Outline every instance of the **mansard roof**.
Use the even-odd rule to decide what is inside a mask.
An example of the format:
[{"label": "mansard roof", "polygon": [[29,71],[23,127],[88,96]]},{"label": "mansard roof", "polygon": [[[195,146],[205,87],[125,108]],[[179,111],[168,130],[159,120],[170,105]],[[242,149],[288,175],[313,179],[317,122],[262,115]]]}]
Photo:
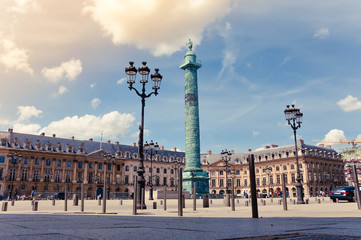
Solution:
[{"label": "mansard roof", "polygon": [[[17,141],[20,143],[17,149],[40,151],[49,152],[46,147],[48,144],[52,144],[53,148],[50,152],[66,154],[73,154],[78,153],[78,149],[82,147],[84,148],[84,154],[90,154],[95,152],[100,149],[104,151],[113,155],[114,155],[120,150],[123,154],[128,151],[131,155],[131,157],[134,153],[138,153],[138,146],[127,145],[104,142],[101,143],[99,142],[87,140],[79,140],[54,137],[38,135],[27,134],[14,132],[8,132],[0,131],[0,139],[4,138],[8,139],[8,143],[6,147],[13,148],[12,142]],[[158,150],[157,154],[161,156],[180,158],[182,159],[186,156],[184,152],[179,152],[168,150]],[[24,149],[24,142],[29,141],[31,142],[31,147],[28,149]],[[42,143],[42,149],[39,150],[35,147],[37,143]],[[73,146],[73,151],[68,153],[67,148],[68,146]],[[55,148],[59,145],[63,146],[62,151],[59,151]]]},{"label": "mansard roof", "polygon": [[[254,154],[255,158],[262,155],[275,154],[280,154],[284,152],[294,152],[295,150],[295,145],[284,145],[286,146],[275,147],[269,148],[259,149],[252,151],[240,153],[233,153],[231,157],[231,163],[234,165],[237,159],[242,163],[247,163],[242,160],[247,158],[249,154]],[[310,145],[302,143],[302,144],[298,143],[297,147],[299,148],[297,149],[308,150],[323,151],[329,153],[333,153],[338,154],[334,149]],[[206,154],[201,154],[201,162],[204,166],[203,161],[207,161],[210,165],[220,160],[222,156],[221,155],[220,153],[215,153],[217,154],[211,153],[212,154],[204,153]]]}]

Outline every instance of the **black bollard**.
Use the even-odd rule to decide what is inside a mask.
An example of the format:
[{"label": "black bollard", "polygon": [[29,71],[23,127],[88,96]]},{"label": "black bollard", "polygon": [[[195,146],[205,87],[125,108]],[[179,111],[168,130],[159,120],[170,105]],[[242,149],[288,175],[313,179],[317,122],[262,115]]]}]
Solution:
[{"label": "black bollard", "polygon": [[34,203],[32,207],[32,211],[38,211],[38,201],[34,201]]},{"label": "black bollard", "polygon": [[183,209],[182,204],[183,206],[182,202],[183,204],[182,195],[183,197],[182,188],[183,188],[182,183],[183,179],[182,181],[182,168],[179,168],[178,175],[178,216],[183,216]]},{"label": "black bollard", "polygon": [[283,195],[282,193],[283,201],[283,209],[286,210],[287,210],[287,206],[286,193],[286,184],[285,177],[286,179],[284,172],[282,175],[282,187]]},{"label": "black bollard", "polygon": [[3,201],[5,202],[2,203],[2,211],[7,211],[8,206],[8,202]]},{"label": "black bollard", "polygon": [[52,202],[52,206],[55,206],[55,199],[53,199]]},{"label": "black bollard", "polygon": [[203,208],[209,208],[209,195],[208,194],[204,194],[203,197]]},{"label": "black bollard", "polygon": [[254,155],[252,154],[250,155],[248,155],[249,168],[250,176],[251,189],[252,207],[252,218],[258,218],[258,209],[257,200],[256,183],[255,174]]}]

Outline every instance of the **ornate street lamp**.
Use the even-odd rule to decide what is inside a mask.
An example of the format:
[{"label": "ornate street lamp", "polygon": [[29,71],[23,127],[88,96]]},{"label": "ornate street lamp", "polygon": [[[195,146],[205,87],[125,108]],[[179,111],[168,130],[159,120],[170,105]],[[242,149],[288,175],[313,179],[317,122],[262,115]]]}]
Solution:
[{"label": "ornate street lamp", "polygon": [[222,155],[222,159],[225,163],[226,164],[222,167],[224,167],[226,171],[226,194],[229,194],[230,193],[228,189],[228,171],[230,167],[229,162],[231,161],[231,157],[232,153],[233,152],[227,151],[227,149],[224,150],[222,150],[221,155]]},{"label": "ornate street lamp", "polygon": [[160,88],[162,77],[159,73],[157,67],[154,74],[151,74],[151,79],[153,83],[153,87],[152,88],[154,91],[148,94],[144,93],[146,92],[145,86],[148,81],[148,77],[151,70],[146,66],[146,62],[142,62],[143,66],[138,69],[140,76],[140,82],[142,85],[142,89],[140,93],[135,87],[134,89],[133,84],[135,83],[137,71],[138,70],[133,66],[134,62],[129,62],[130,66],[125,69],[127,77],[127,81],[130,90],[134,90],[139,97],[141,97],[141,102],[142,106],[141,113],[141,124],[139,127],[139,139],[138,144],[139,148],[138,148],[140,163],[140,165],[137,172],[139,177],[138,178],[138,182],[137,205],[137,209],[146,209],[146,206],[144,200],[142,202],[142,193],[145,193],[145,182],[144,175],[145,171],[144,166],[143,138],[144,126],[144,115],[145,99],[150,97],[152,94],[157,95]]},{"label": "ornate street lamp", "polygon": [[10,174],[11,185],[10,192],[10,200],[13,200],[13,183],[15,179],[16,175],[16,166],[19,159],[19,164],[21,161],[22,155],[17,153],[11,154],[10,152],[7,157],[8,157],[9,161],[13,166],[13,170],[12,173],[14,174]]},{"label": "ornate street lamp", "polygon": [[179,186],[177,184],[178,180],[177,182],[178,177],[177,176],[178,170],[181,166],[180,167],[181,163],[181,160],[177,159],[174,159],[172,162],[172,169],[174,169],[175,173],[175,191],[178,191],[177,187]]},{"label": "ornate street lamp", "polygon": [[305,204],[304,200],[303,199],[303,189],[301,181],[301,176],[299,166],[298,158],[297,139],[296,134],[296,130],[301,127],[303,113],[300,112],[300,109],[295,108],[295,105],[291,105],[291,108],[288,104],[287,107],[284,111],[286,119],[293,130],[294,134],[295,147],[295,151],[297,170],[297,180],[296,178],[297,183],[295,184],[297,189],[297,204]]},{"label": "ornate street lamp", "polygon": [[108,165],[114,163],[115,161],[115,156],[110,154],[105,154],[103,155],[104,161],[104,168],[103,172],[104,176],[103,193],[103,201],[102,212],[105,213],[106,213],[106,200],[108,196],[107,189],[107,171]]},{"label": "ornate street lamp", "polygon": [[148,144],[147,140],[145,144],[144,143],[144,148],[147,154],[149,152],[151,164],[150,169],[150,175],[151,173],[150,180],[149,199],[149,200],[153,200],[153,170],[152,165],[153,157],[154,153],[157,154],[159,149],[159,146],[156,141],[155,145],[152,139],[151,142]]},{"label": "ornate street lamp", "polygon": [[267,176],[268,174],[268,197],[270,194],[270,183],[271,185],[270,180],[270,175],[272,171],[272,167],[266,166],[268,167],[263,168],[263,171],[266,172]]}]

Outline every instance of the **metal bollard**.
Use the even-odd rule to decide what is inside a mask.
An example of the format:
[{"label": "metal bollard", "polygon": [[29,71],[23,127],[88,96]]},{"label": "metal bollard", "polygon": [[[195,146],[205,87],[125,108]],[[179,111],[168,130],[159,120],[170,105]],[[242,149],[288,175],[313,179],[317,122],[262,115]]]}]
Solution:
[{"label": "metal bollard", "polygon": [[101,205],[101,198],[99,196],[98,201],[98,205]]},{"label": "metal bollard", "polygon": [[163,205],[163,200],[160,200],[160,205]]},{"label": "metal bollard", "polygon": [[293,200],[293,204],[296,204],[296,200]]},{"label": "metal bollard", "polygon": [[52,206],[55,206],[55,199],[53,199],[52,202]]},{"label": "metal bollard", "polygon": [[157,209],[157,202],[153,202],[153,209]]},{"label": "metal bollard", "polygon": [[249,201],[245,201],[245,206],[249,206]]},{"label": "metal bollard", "polygon": [[35,200],[32,200],[31,203],[32,206],[34,206],[34,204]]},{"label": "metal bollard", "polygon": [[210,200],[210,204],[213,204],[212,200]]},{"label": "metal bollard", "polygon": [[78,202],[79,198],[77,194],[74,194],[73,197],[73,206],[78,206]]},{"label": "metal bollard", "polygon": [[14,198],[11,202],[11,206],[14,206],[15,202]]},{"label": "metal bollard", "polygon": [[317,202],[318,202],[319,205],[321,202],[321,200],[319,198]]},{"label": "metal bollard", "polygon": [[271,203],[273,203],[273,198],[271,198]]},{"label": "metal bollard", "polygon": [[203,208],[209,208],[209,195],[208,194],[204,194],[203,197]]},{"label": "metal bollard", "polygon": [[263,203],[264,206],[266,206],[266,200],[264,200]]},{"label": "metal bollard", "polygon": [[336,197],[336,202],[339,203],[339,199],[337,198]]},{"label": "metal bollard", "polygon": [[237,204],[239,204],[239,200],[237,198]]},{"label": "metal bollard", "polygon": [[278,205],[282,205],[282,200],[279,200],[278,203]]},{"label": "metal bollard", "polygon": [[32,211],[38,211],[38,201],[34,201],[34,203],[32,207]]},{"label": "metal bollard", "polygon": [[6,202],[4,201],[2,205],[2,211],[7,211],[8,206],[8,202]]},{"label": "metal bollard", "polygon": [[120,201],[120,205],[123,205],[123,201],[121,199]]},{"label": "metal bollard", "polygon": [[309,199],[306,199],[305,202],[307,204],[309,204]]},{"label": "metal bollard", "polygon": [[183,208],[185,208],[185,195],[182,195],[182,200]]}]

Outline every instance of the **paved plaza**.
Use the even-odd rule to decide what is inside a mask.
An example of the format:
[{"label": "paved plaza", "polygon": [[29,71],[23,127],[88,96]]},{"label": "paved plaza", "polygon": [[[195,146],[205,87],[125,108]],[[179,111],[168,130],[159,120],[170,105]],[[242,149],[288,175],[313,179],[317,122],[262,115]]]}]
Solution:
[{"label": "paved plaza", "polygon": [[[32,211],[31,201],[17,201],[13,207],[9,201],[8,211],[0,213],[0,239],[141,239],[361,239],[361,211],[357,209],[357,204],[345,202],[333,203],[327,198],[320,198],[320,204],[315,198],[311,198],[309,204],[303,205],[295,205],[288,199],[288,210],[284,211],[282,205],[278,205],[278,199],[266,199],[266,206],[259,204],[259,219],[252,219],[252,206],[246,206],[245,199],[236,200],[236,211],[231,211],[231,207],[224,207],[222,199],[213,199],[209,208],[202,208],[202,200],[197,200],[197,210],[193,210],[191,199],[186,200],[186,206],[182,217],[178,217],[177,200],[167,200],[167,211],[161,204],[161,200],[147,201],[148,210],[138,210],[138,216],[132,216],[132,200],[123,200],[121,205],[120,200],[107,200],[107,214],[103,214],[97,200],[85,200],[85,212],[80,212],[80,201],[78,206],[73,206],[73,201],[68,200],[68,211],[64,212],[64,200],[57,200],[54,207],[51,200],[40,200],[38,211]],[[151,209],[153,202],[157,202],[158,209]]]}]

